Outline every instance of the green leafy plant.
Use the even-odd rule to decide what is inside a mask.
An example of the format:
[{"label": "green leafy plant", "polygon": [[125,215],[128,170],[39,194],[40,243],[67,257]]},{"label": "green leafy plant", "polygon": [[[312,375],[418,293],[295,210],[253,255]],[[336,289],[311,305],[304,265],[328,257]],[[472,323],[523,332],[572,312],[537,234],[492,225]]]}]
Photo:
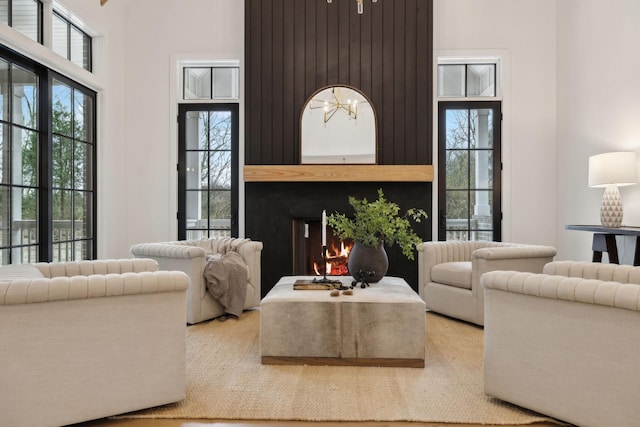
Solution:
[{"label": "green leafy plant", "polygon": [[353,207],[355,214],[353,218],[349,218],[345,214],[333,213],[327,217],[327,222],[337,236],[342,239],[351,239],[365,245],[376,247],[382,242],[390,247],[397,243],[401,248],[403,253],[408,259],[413,260],[415,246],[423,240],[413,231],[410,220],[418,223],[423,218],[427,218],[426,212],[421,209],[412,208],[407,210],[404,215],[400,215],[400,209],[397,204],[386,199],[382,189],[378,189],[378,200],[370,202],[366,198],[358,199],[349,195],[349,204]]}]

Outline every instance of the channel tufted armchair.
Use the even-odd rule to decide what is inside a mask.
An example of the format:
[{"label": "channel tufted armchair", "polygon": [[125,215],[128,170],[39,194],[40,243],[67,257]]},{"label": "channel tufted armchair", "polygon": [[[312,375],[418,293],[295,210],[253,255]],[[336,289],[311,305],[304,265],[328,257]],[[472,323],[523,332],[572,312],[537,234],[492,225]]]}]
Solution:
[{"label": "channel tufted armchair", "polygon": [[138,258],[150,258],[156,260],[161,270],[176,270],[185,272],[190,277],[190,284],[187,293],[186,311],[188,324],[193,324],[225,315],[225,308],[208,292],[204,272],[208,259],[212,256],[221,255],[231,251],[237,252],[245,262],[248,270],[248,278],[244,308],[246,309],[259,306],[261,295],[261,255],[263,246],[262,242],[247,239],[226,237],[224,238],[208,238],[197,240],[189,240],[154,243],[142,243],[133,245],[130,250],[133,255]]},{"label": "channel tufted armchair", "polygon": [[185,297],[189,279],[182,271],[158,271],[157,263],[149,259],[123,259],[10,265],[0,268],[0,426],[38,427],[66,425],[180,401],[186,397],[186,340]]},{"label": "channel tufted armchair", "polygon": [[612,426],[621,427],[636,427],[640,421],[640,377],[637,373],[640,348],[640,267],[622,265],[566,261],[558,261],[546,264],[542,274],[510,271],[495,271],[485,274],[482,279],[486,294],[484,340],[484,388],[486,394],[575,425],[586,427]]},{"label": "channel tufted armchair", "polygon": [[545,264],[552,261],[557,249],[549,246],[530,245],[500,242],[474,241],[447,241],[445,242],[424,242],[418,245],[418,280],[419,294],[425,302],[428,309],[452,317],[480,325],[484,325],[484,291],[480,282],[481,276],[488,271],[497,270],[510,270],[536,272],[541,272]]}]

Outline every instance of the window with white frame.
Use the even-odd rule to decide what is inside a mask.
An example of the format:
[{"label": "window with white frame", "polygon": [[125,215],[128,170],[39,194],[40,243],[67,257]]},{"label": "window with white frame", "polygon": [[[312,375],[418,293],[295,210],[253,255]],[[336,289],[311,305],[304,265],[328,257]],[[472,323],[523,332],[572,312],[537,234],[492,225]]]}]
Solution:
[{"label": "window with white frame", "polygon": [[485,97],[497,97],[496,86],[497,63],[463,63],[459,64],[438,64],[438,96],[444,98],[449,97],[462,98]]},{"label": "window with white frame", "polygon": [[6,24],[37,42],[42,43],[42,14],[43,6],[41,1],[37,0],[0,0],[0,22]]},{"label": "window with white frame", "polygon": [[[92,37],[83,29],[84,25],[80,20],[68,11],[60,4],[56,2],[48,2],[44,3],[40,0],[0,0],[0,22],[11,27],[37,42],[44,45],[65,58],[88,71],[92,71]],[[50,15],[51,19],[45,19],[45,15]]]},{"label": "window with white frame", "polygon": [[92,48],[92,41],[91,37],[70,21],[54,11],[52,18],[52,50],[77,65],[89,71],[92,71]]},{"label": "window with white frame", "polygon": [[238,99],[239,95],[239,68],[236,64],[231,66],[185,66],[183,69],[183,89],[182,98],[185,100],[204,100],[227,99]]}]

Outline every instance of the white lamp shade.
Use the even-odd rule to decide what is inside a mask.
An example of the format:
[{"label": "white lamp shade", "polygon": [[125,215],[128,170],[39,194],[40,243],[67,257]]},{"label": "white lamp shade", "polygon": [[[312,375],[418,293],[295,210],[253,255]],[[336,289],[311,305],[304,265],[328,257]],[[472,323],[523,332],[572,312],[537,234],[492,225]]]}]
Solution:
[{"label": "white lamp shade", "polygon": [[609,152],[589,157],[588,185],[591,187],[605,187],[609,185],[623,186],[637,184],[637,175],[636,152]]}]

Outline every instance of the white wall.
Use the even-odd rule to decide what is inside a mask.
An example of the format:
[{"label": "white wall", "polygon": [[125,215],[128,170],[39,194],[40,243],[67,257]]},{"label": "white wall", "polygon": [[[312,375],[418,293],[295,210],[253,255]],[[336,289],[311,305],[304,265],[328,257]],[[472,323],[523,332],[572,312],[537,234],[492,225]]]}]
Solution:
[{"label": "white wall", "polygon": [[504,120],[503,125],[503,240],[512,242],[556,245],[556,169],[555,162],[556,140],[556,44],[556,0],[434,0],[434,54],[437,60],[438,55],[483,56],[501,56],[504,60],[505,81],[503,107]]},{"label": "white wall", "polygon": [[[637,42],[640,38],[640,3],[636,0],[613,0],[606,2],[595,0],[560,0],[558,4],[558,118],[558,148],[557,153],[558,173],[561,178],[558,182],[558,215],[557,226],[559,257],[587,261],[591,259],[591,233],[564,230],[566,224],[599,224],[599,208],[603,190],[587,186],[588,156],[611,151],[636,151],[640,156],[640,85],[638,81],[640,58]],[[624,224],[640,226],[640,185],[620,188],[624,209]],[[618,249],[627,262],[632,257],[633,246],[628,244]]]},{"label": "white wall", "polygon": [[[434,52],[504,56],[507,78],[504,96],[504,115],[504,240],[555,245],[559,250],[558,259],[590,259],[591,233],[564,230],[565,224],[598,223],[601,190],[586,187],[588,156],[610,150],[634,150],[640,153],[640,85],[636,82],[640,61],[636,44],[640,37],[640,3],[635,0],[614,0],[604,3],[597,0],[434,0]],[[176,141],[173,96],[176,59],[243,59],[244,29],[244,2],[237,0],[111,0],[102,8],[97,0],[61,0],[97,31],[96,76],[88,79],[99,92],[98,238],[100,258],[129,256],[129,246],[137,242],[175,239],[175,183]],[[621,188],[625,209],[625,224],[640,225],[640,186]],[[29,42],[2,29],[0,38],[30,47]]]},{"label": "white wall", "polygon": [[[122,195],[126,188],[126,177],[122,172],[125,168],[127,149],[123,124],[125,120],[124,110],[120,107],[124,104],[124,77],[123,54],[125,43],[123,19],[124,11],[122,4],[117,1],[110,2],[108,6],[100,7],[99,1],[77,0],[59,0],[60,4],[86,25],[83,29],[94,38],[94,73],[90,73],[78,67],[39,44],[6,26],[0,26],[0,42],[64,75],[89,87],[98,93],[98,134],[97,138],[98,172],[97,192],[98,196],[98,257],[127,256],[127,252],[114,250],[125,247],[127,223],[126,216],[127,209],[126,200]],[[46,5],[50,6],[50,1],[45,0]]]},{"label": "white wall", "polygon": [[125,130],[127,150],[126,168],[115,167],[111,176],[123,175],[128,185],[122,195],[127,203],[126,242],[108,248],[107,254],[128,255],[130,245],[134,243],[173,240],[177,238],[176,225],[177,196],[176,192],[177,134],[175,102],[176,88],[174,79],[176,59],[244,59],[244,2],[237,0],[154,0],[112,0],[108,3],[121,1],[127,5],[124,17],[126,45],[124,65],[127,77],[124,86],[126,95],[123,107],[126,118],[123,124]]}]

